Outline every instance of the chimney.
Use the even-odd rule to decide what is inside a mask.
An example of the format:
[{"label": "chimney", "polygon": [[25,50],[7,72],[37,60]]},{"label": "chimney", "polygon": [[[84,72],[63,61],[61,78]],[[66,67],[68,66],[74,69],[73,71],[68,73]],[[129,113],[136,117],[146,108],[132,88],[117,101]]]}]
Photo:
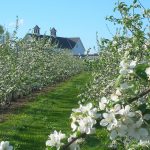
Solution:
[{"label": "chimney", "polygon": [[39,35],[40,35],[40,28],[36,25],[34,28],[34,34]]},{"label": "chimney", "polygon": [[50,30],[51,37],[52,35],[55,39],[56,37],[56,32],[57,32],[55,28],[53,28],[51,29]]}]

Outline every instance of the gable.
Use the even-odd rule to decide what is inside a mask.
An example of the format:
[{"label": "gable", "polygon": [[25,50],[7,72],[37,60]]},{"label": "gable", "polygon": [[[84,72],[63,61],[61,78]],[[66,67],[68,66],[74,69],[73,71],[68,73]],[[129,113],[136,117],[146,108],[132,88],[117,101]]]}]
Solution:
[{"label": "gable", "polygon": [[74,55],[84,55],[85,51],[85,49],[81,41],[82,40],[78,40],[78,41],[75,46],[72,50]]}]

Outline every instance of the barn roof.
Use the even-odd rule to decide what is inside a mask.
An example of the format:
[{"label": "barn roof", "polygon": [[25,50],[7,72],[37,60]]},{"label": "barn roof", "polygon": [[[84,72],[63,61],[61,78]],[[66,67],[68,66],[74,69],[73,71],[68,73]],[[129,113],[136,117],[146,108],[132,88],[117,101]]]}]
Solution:
[{"label": "barn roof", "polygon": [[44,38],[51,39],[52,44],[55,44],[53,43],[57,44],[58,47],[64,49],[70,49],[74,48],[76,44],[80,39],[81,38],[76,37],[78,38],[71,38],[59,37],[55,37],[46,35],[42,35],[30,34],[26,34],[32,36],[33,36],[37,38],[42,38],[40,39]]}]

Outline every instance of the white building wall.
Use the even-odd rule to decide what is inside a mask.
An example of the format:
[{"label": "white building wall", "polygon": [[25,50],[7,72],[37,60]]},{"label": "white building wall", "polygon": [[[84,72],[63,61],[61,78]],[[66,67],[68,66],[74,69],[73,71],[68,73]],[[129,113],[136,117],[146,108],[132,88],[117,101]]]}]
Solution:
[{"label": "white building wall", "polygon": [[78,41],[75,46],[72,50],[73,54],[76,55],[80,55],[78,54],[83,55],[85,53],[85,49],[81,41],[82,40],[78,40]]}]

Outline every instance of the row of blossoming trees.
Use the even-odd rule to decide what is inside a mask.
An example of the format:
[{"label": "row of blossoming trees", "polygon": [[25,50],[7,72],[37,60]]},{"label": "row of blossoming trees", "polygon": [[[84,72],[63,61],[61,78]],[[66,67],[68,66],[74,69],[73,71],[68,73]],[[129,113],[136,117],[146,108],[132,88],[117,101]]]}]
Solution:
[{"label": "row of blossoming trees", "polygon": [[36,35],[31,41],[25,40],[16,40],[14,35],[10,42],[9,38],[6,43],[0,46],[0,106],[5,105],[18,98],[28,94],[35,90],[38,90],[45,86],[47,86],[63,80],[73,75],[78,73],[83,70],[83,63],[80,59],[76,58],[70,53],[64,50],[58,49],[56,45],[51,45],[48,39],[36,40]]},{"label": "row of blossoming trees", "polygon": [[84,142],[84,137],[88,136],[95,133],[95,129],[99,126],[103,127],[107,129],[110,141],[109,149],[150,149],[150,93],[150,40],[149,38],[150,34],[149,30],[150,18],[150,10],[144,8],[140,1],[134,0],[131,5],[127,5],[123,2],[119,1],[116,4],[114,11],[119,11],[120,15],[118,19],[112,16],[106,18],[115,24],[118,24],[119,29],[112,39],[113,40],[103,39],[99,42],[100,52],[99,65],[99,71],[93,73],[93,80],[86,90],[86,91],[80,94],[79,108],[75,109],[72,109],[71,122],[72,133],[70,135],[66,135],[60,132],[55,131],[51,134],[46,142],[47,149],[61,149],[66,150],[68,147],[72,150],[80,150],[80,143]]}]

